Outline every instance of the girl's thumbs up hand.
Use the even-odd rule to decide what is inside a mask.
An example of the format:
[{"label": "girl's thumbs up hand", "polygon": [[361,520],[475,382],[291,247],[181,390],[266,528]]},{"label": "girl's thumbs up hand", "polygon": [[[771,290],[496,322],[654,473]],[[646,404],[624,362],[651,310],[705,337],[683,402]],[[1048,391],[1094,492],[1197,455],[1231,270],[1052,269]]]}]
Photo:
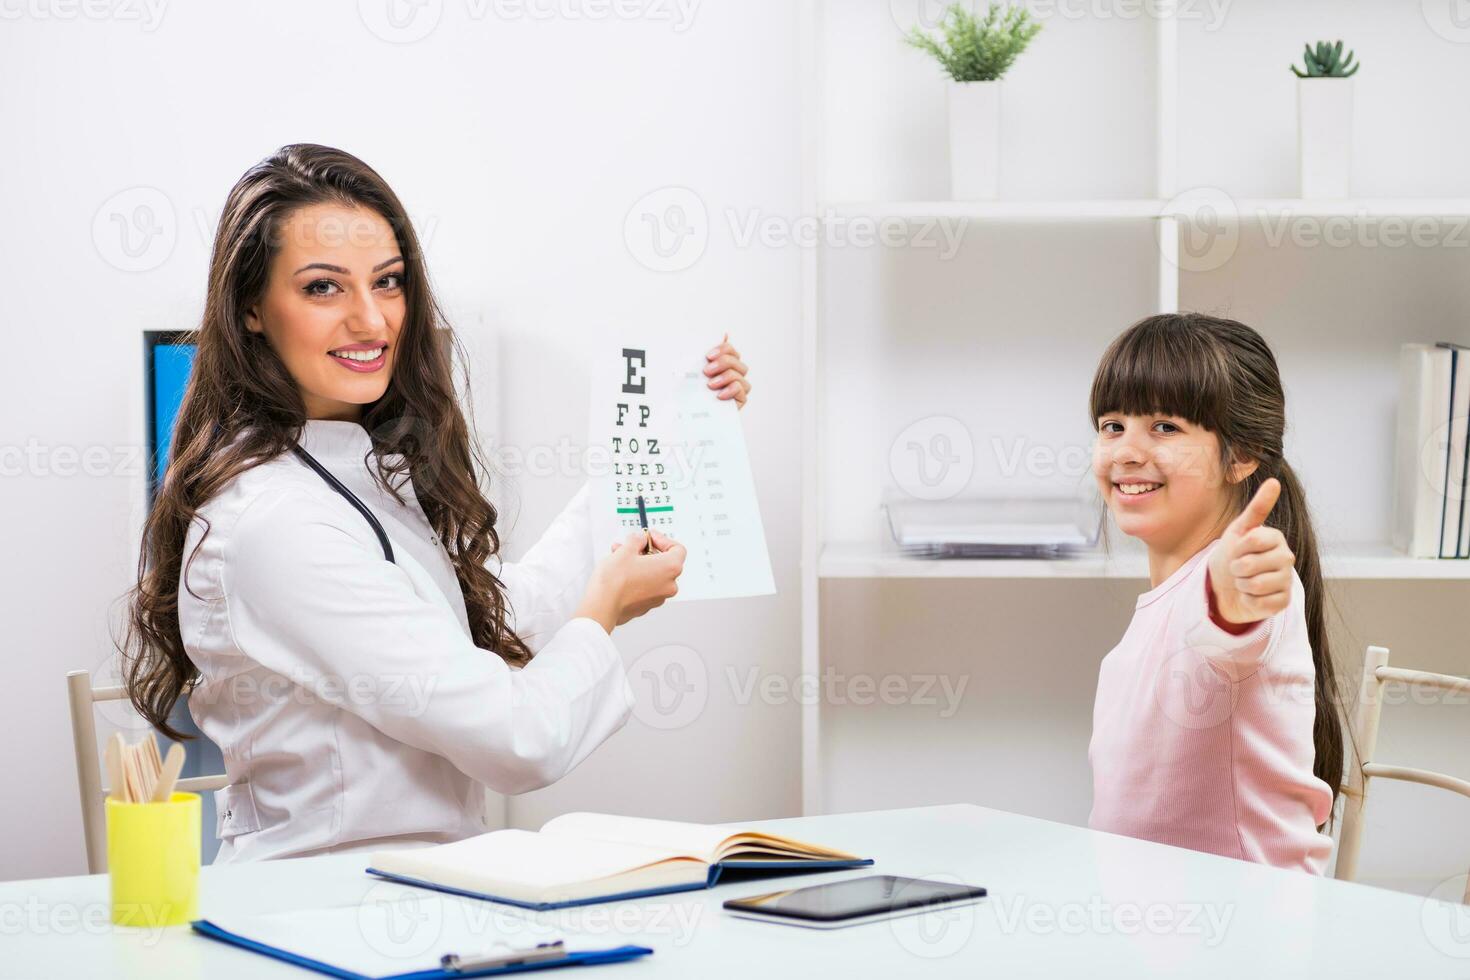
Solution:
[{"label": "girl's thumbs up hand", "polygon": [[1264,481],[1242,512],[1228,526],[1210,558],[1209,581],[1213,600],[1212,617],[1230,624],[1255,623],[1284,610],[1289,603],[1295,557],[1281,531],[1264,524],[1281,493],[1281,484],[1276,478]]}]

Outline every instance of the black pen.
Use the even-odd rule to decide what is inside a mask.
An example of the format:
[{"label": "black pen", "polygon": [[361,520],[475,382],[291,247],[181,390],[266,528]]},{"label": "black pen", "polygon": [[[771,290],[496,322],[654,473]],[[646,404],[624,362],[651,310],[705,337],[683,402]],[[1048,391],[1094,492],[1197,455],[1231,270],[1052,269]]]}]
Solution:
[{"label": "black pen", "polygon": [[647,513],[645,501],[643,495],[638,495],[637,500],[638,511],[640,527],[645,531],[646,539],[646,543],[642,554],[654,554],[654,549],[651,534],[648,525]]}]

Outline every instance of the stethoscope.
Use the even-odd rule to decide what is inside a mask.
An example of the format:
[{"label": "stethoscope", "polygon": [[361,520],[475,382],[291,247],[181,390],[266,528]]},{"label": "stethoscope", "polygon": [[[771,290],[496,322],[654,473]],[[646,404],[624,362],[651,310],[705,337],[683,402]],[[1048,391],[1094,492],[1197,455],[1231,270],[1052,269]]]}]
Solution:
[{"label": "stethoscope", "polygon": [[292,450],[306,465],[312,469],[334,490],[341,495],[367,520],[377,537],[382,548],[385,559],[391,563],[396,563],[391,545],[384,529],[367,506],[304,448],[296,444]]}]

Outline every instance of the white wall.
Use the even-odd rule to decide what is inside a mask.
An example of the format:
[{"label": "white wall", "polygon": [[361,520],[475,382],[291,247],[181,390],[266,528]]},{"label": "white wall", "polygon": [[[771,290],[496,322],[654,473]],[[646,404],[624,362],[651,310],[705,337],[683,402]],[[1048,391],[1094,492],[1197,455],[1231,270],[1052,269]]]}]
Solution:
[{"label": "white wall", "polygon": [[[799,189],[794,13],[784,2],[694,2],[646,5],[644,19],[498,17],[527,7],[444,0],[437,28],[416,43],[388,43],[371,32],[354,3],[225,5],[177,0],[152,30],[137,22],[28,16],[0,21],[1,124],[7,146],[0,184],[0,261],[11,280],[0,296],[0,320],[11,355],[0,369],[0,445],[39,445],[47,461],[62,447],[99,447],[110,461],[142,441],[141,331],[194,326],[201,307],[210,234],[228,188],[248,166],[285,142],[338,144],[368,161],[394,186],[421,229],[437,288],[482,351],[497,337],[503,377],[478,376],[482,421],[500,414],[500,431],[481,434],[524,449],[586,439],[586,356],[627,329],[717,340],[726,329],[746,356],[757,393],[744,416],[780,595],[746,602],[676,605],[616,635],[628,662],[661,643],[687,644],[717,678],[729,663],[791,673],[797,661],[797,498],[791,491],[798,398],[792,340],[797,331],[799,256],[791,250],[736,247],[721,213],[727,208],[791,215]],[[79,873],[84,868],[62,678],[65,669],[98,666],[108,651],[108,605],[130,585],[143,473],[59,476],[45,463],[3,480],[5,662],[10,666],[0,773],[26,790],[0,807],[0,878]],[[737,707],[719,686],[700,715],[681,731],[655,731],[636,720],[592,761],[553,790],[513,801],[509,819],[533,825],[563,807],[594,807],[714,820],[791,814],[798,806],[796,705]],[[695,190],[715,222],[704,256],[679,274],[649,271],[624,241],[624,217],[642,196],[668,184]],[[94,217],[115,194],[143,184],[175,211],[176,246],[145,272],[112,267],[92,236]],[[576,473],[519,477],[507,516],[509,554],[520,553],[577,488]]]}]

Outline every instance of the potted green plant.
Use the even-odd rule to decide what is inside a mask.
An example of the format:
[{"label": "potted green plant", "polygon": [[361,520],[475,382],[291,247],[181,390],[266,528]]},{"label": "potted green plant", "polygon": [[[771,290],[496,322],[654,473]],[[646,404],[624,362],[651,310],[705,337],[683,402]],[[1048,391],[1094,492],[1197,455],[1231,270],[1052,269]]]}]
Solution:
[{"label": "potted green plant", "polygon": [[983,16],[975,16],[962,3],[951,3],[940,20],[938,37],[914,28],[906,38],[909,44],[934,56],[949,78],[947,90],[952,197],[959,200],[987,199],[996,197],[999,173],[999,138],[1001,111],[1001,78],[1042,28],[1024,8],[991,4]]},{"label": "potted green plant", "polygon": [[1304,68],[1290,66],[1297,78],[1300,195],[1304,198],[1347,197],[1350,193],[1353,96],[1351,77],[1359,70],[1353,52],[1343,53],[1343,41],[1322,41],[1304,46]]}]

